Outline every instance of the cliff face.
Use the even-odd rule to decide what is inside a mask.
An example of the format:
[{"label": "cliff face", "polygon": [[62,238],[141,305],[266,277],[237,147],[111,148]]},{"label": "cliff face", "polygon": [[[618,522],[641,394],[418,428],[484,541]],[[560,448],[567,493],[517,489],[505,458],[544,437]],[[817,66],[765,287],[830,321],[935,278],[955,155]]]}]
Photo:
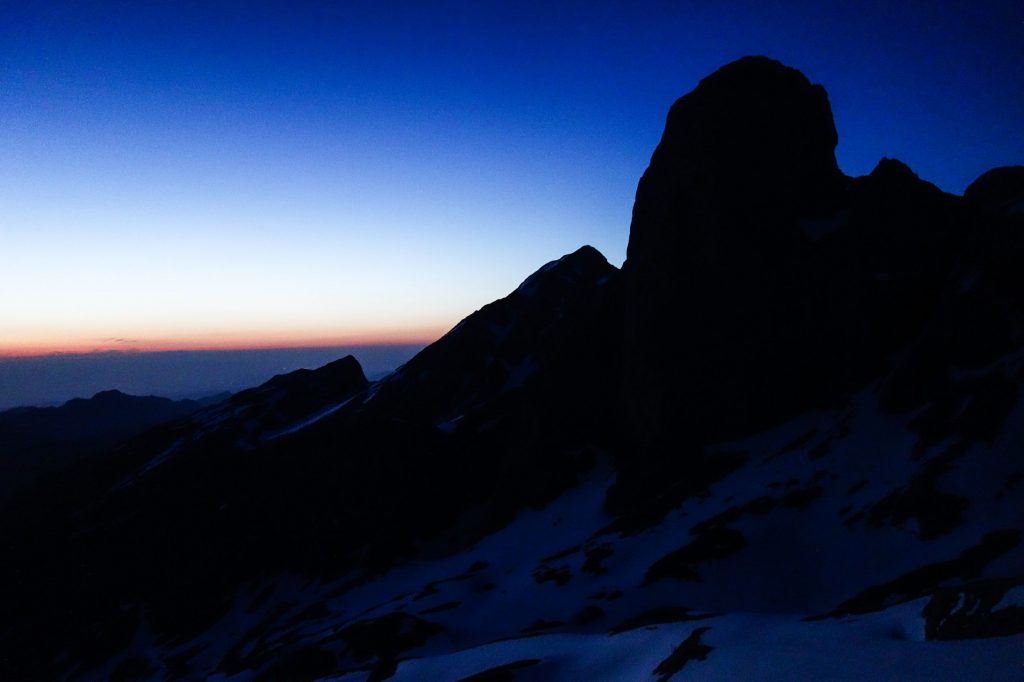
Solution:
[{"label": "cliff face", "polygon": [[801,230],[800,220],[831,218],[837,210],[847,184],[833,157],[837,138],[826,93],[795,70],[765,58],[750,57],[721,68],[671,106],[664,134],[638,187],[624,272],[626,288],[626,376],[633,428],[653,447],[664,447],[681,423],[715,432],[720,425],[706,422],[741,423],[769,397],[764,393],[790,370],[782,367],[801,354],[798,349],[782,347],[802,332],[810,298],[817,298],[825,274],[812,257],[813,246]]},{"label": "cliff face", "polygon": [[[900,364],[899,354],[923,334],[935,335],[939,317],[958,307],[966,292],[959,287],[971,273],[1004,271],[1010,266],[1005,256],[1019,245],[980,204],[1012,204],[1010,171],[979,182],[974,203],[939,191],[898,161],[884,158],[868,177],[847,179],[837,167],[834,155],[837,138],[826,93],[797,71],[764,57],[748,57],[721,68],[672,105],[663,135],[636,193],[624,279],[624,375],[628,428],[645,464],[690,455],[706,440],[750,433],[804,409],[832,406]],[[1012,290],[1001,285],[990,297],[1013,298]],[[1014,342],[1004,335],[995,344],[1005,348]]]}]

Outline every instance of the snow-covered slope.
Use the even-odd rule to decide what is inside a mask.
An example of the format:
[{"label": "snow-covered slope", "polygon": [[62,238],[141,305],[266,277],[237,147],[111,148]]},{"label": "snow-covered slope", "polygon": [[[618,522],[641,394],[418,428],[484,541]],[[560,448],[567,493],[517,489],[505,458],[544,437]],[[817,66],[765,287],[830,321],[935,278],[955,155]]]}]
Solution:
[{"label": "snow-covered slope", "polygon": [[[922,490],[921,473],[945,451],[944,444],[921,451],[913,425],[916,417],[890,417],[879,412],[877,385],[855,396],[843,410],[809,413],[745,440],[711,445],[711,452],[743,464],[648,527],[637,529],[607,514],[603,501],[616,473],[604,457],[575,486],[541,509],[522,510],[510,524],[454,555],[408,561],[372,579],[312,581],[291,577],[256,583],[238,594],[231,609],[201,637],[178,643],[138,640],[107,672],[137,656],[151,662],[189,662],[194,676],[213,679],[346,679],[453,680],[500,669],[512,679],[850,679],[1018,679],[1024,662],[1021,593],[1024,589],[1024,485],[1019,453],[1024,445],[1024,404],[1016,405],[998,439],[969,446]],[[928,510],[928,494],[961,498],[959,518],[928,534],[915,512]],[[971,616],[995,630],[943,634],[950,613]],[[1000,365],[1017,383],[1023,379],[1019,357]],[[895,507],[893,497],[921,494],[920,499]],[[150,675],[157,680],[173,670],[154,666]]]}]

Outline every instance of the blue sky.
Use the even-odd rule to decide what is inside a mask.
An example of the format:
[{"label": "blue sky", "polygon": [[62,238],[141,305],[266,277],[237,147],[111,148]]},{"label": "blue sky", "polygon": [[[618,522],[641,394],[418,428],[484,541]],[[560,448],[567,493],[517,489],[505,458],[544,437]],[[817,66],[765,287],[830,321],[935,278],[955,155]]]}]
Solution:
[{"label": "blue sky", "polygon": [[1024,162],[1024,9],[1020,3],[789,2],[388,3],[0,2],[0,291],[0,353],[125,349],[259,347],[431,340],[471,311],[508,292],[539,265],[589,242],[617,265],[624,259],[634,188],[657,142],[669,105],[715,68],[744,54],[767,54],[799,68],[828,89],[840,134],[839,163],[849,175],[867,174],[881,156],[895,156],[947,191],[957,192],[988,167]]}]

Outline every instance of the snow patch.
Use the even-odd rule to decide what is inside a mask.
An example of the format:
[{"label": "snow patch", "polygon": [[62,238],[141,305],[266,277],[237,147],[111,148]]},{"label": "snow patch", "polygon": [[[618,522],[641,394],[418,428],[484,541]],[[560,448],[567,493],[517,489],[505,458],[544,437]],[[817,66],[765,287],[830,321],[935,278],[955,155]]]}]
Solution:
[{"label": "snow patch", "polygon": [[799,227],[809,239],[816,242],[820,241],[844,225],[849,215],[849,210],[843,210],[833,217],[822,219],[803,219],[799,221]]},{"label": "snow patch", "polygon": [[436,426],[441,432],[448,434],[453,433],[457,428],[459,423],[464,417],[464,415],[461,415],[449,420],[437,423]]},{"label": "snow patch", "polygon": [[183,444],[184,439],[179,437],[173,443],[143,465],[143,466],[137,473],[130,475],[114,486],[112,490],[122,490],[126,489],[135,483],[139,478],[163,464]]},{"label": "snow patch", "polygon": [[1012,607],[1024,608],[1024,585],[1019,585],[1007,591],[996,605],[992,608],[992,612]]},{"label": "snow patch", "polygon": [[515,367],[511,368],[509,376],[501,391],[507,391],[516,388],[522,387],[538,368],[538,364],[535,354],[531,353],[524,357],[520,361]]},{"label": "snow patch", "polygon": [[354,400],[355,396],[353,396],[337,404],[325,408],[317,412],[303,420],[290,426],[260,435],[260,439],[266,441],[273,440],[294,433],[322,420],[341,409]]},{"label": "snow patch", "polygon": [[144,467],[140,470],[138,475],[141,476],[161,465],[181,446],[183,439],[179,438],[174,443],[144,465]]}]

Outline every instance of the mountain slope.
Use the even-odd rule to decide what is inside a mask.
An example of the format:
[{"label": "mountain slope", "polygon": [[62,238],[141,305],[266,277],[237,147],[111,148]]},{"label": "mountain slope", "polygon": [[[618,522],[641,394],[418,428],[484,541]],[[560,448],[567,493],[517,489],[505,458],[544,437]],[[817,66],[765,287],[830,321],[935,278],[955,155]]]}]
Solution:
[{"label": "mountain slope", "polygon": [[189,400],[175,401],[154,396],[134,396],[111,390],[98,393],[89,399],[73,399],[58,407],[30,407],[14,408],[0,412],[0,497],[4,497],[28,481],[47,471],[59,468],[75,460],[110,448],[156,425],[186,416],[212,402],[223,399],[223,395],[201,401]]},{"label": "mountain slope", "polygon": [[[587,412],[615,387],[592,366],[599,354],[612,352],[589,336],[587,320],[617,273],[595,250],[585,248],[545,267],[509,297],[470,316],[439,343],[457,354],[424,352],[387,379],[368,386],[352,357],[313,372],[284,376],[199,413],[185,423],[146,434],[125,449],[91,460],[36,489],[0,518],[0,528],[13,560],[1,589],[14,614],[3,642],[9,665],[21,675],[64,650],[72,652],[77,672],[85,673],[126,647],[140,626],[162,638],[190,638],[215,623],[230,608],[235,590],[277,576],[297,573],[313,577],[374,575],[431,537],[438,551],[461,546],[510,520],[518,508],[551,500],[593,459],[592,445],[602,439],[602,411]],[[435,390],[424,376],[465,378],[459,390]],[[41,601],[64,604],[68,615],[55,625]],[[548,391],[558,376],[579,378]],[[286,403],[304,408],[282,414]],[[457,366],[469,358],[470,371]]]}]

